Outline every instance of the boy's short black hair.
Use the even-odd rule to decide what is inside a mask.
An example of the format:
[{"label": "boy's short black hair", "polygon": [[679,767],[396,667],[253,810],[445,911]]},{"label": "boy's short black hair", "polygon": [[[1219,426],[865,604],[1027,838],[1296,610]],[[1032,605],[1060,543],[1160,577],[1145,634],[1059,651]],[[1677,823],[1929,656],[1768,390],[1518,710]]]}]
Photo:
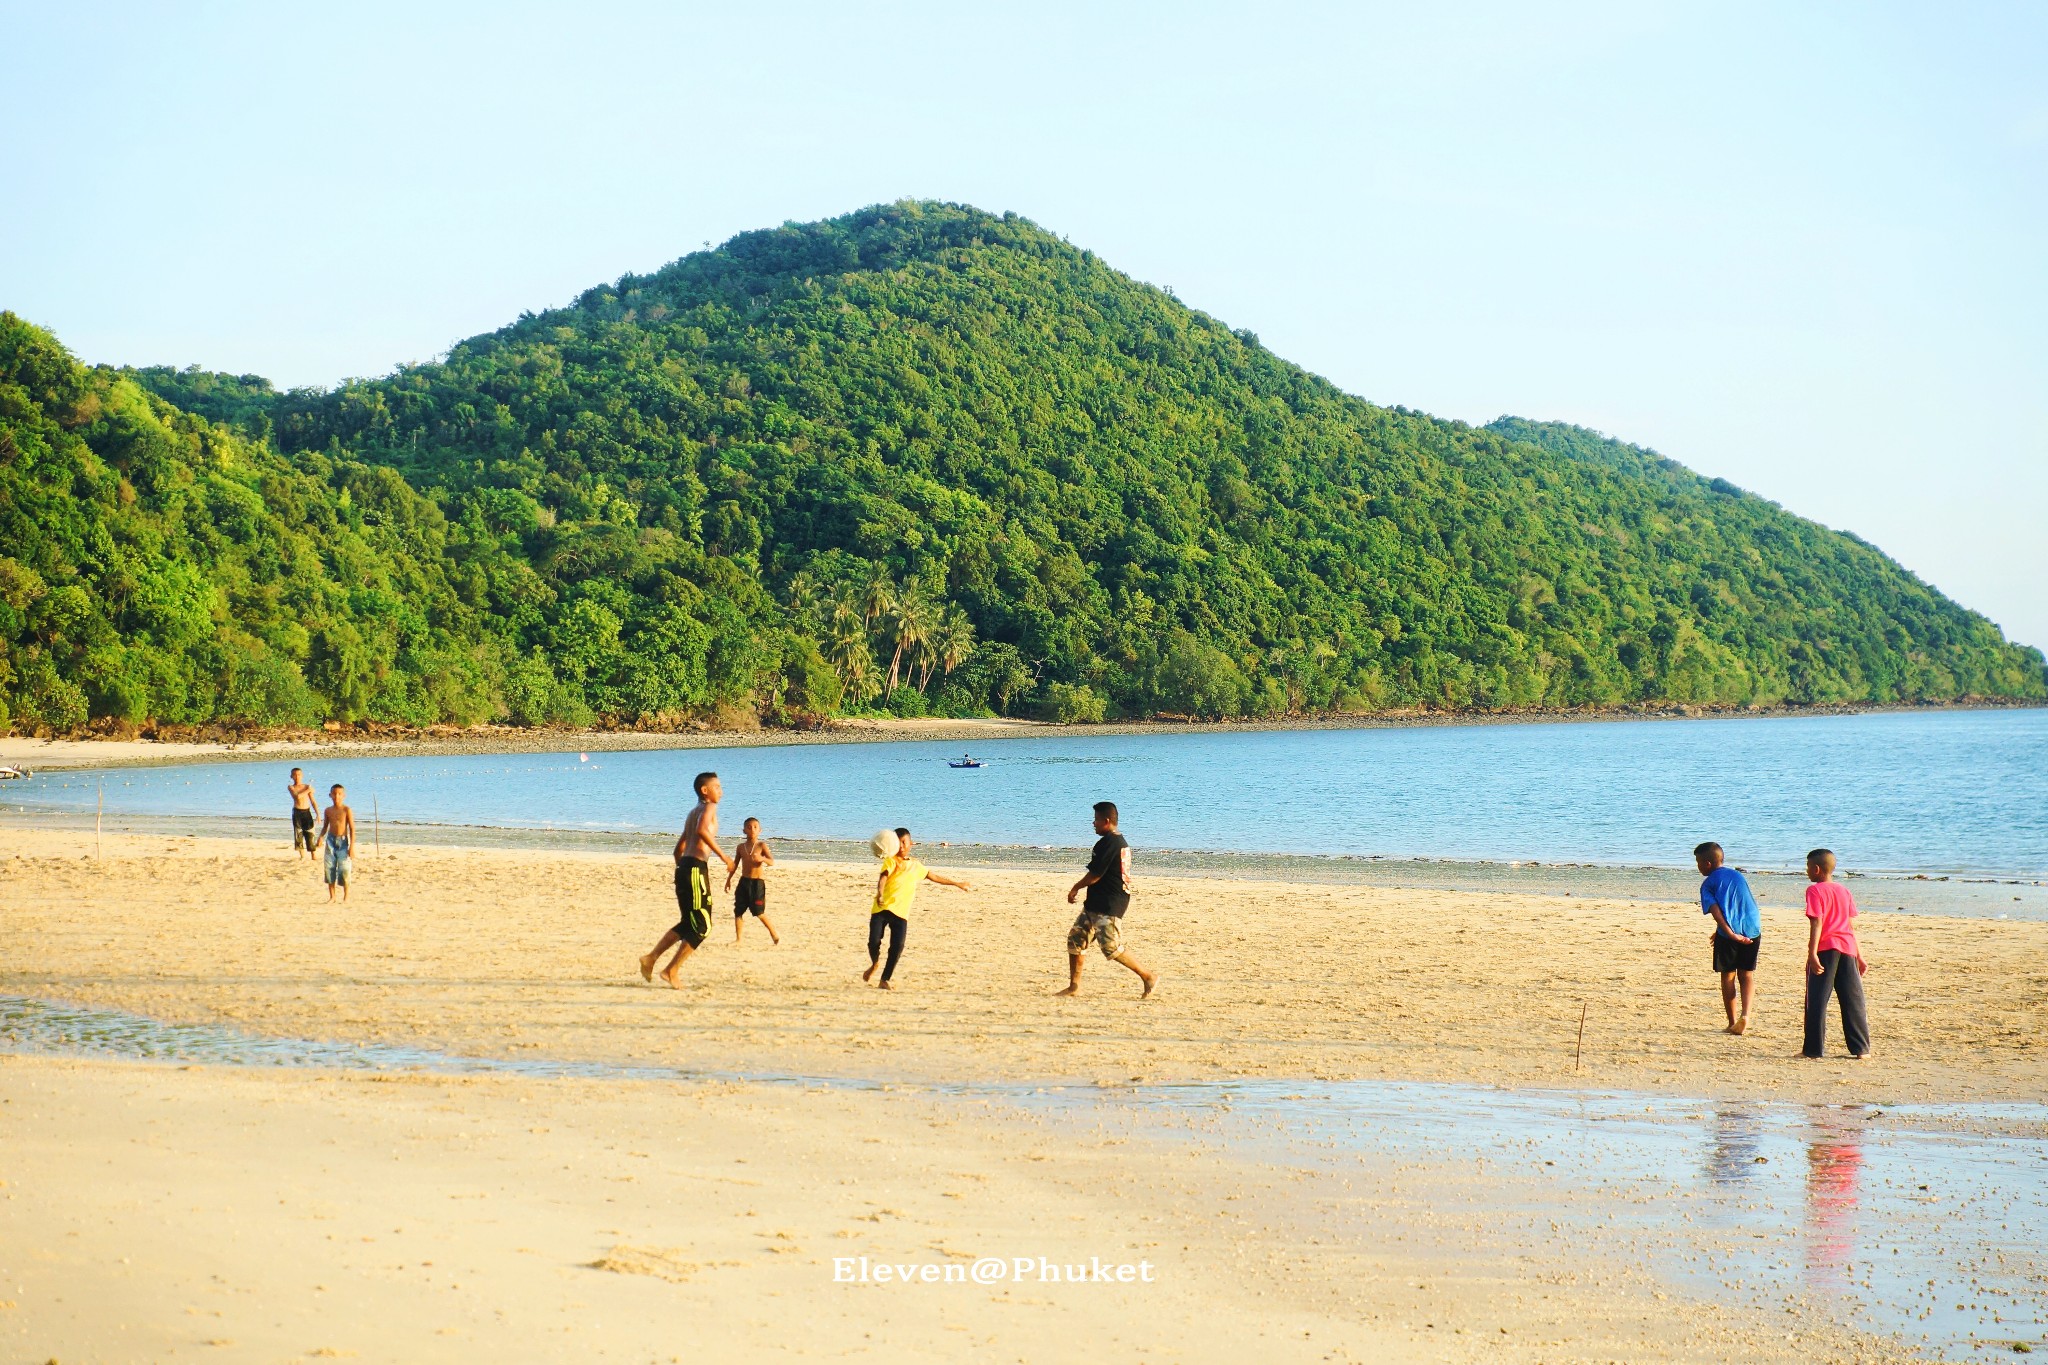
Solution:
[{"label": "boy's short black hair", "polygon": [[1716,842],[1708,841],[1697,845],[1694,851],[1696,859],[1702,859],[1709,858],[1715,855],[1725,855],[1722,846]]},{"label": "boy's short black hair", "polygon": [[1838,863],[1835,854],[1832,850],[1824,848],[1817,848],[1809,851],[1805,858],[1808,866],[1819,864],[1832,873]]},{"label": "boy's short black hair", "polygon": [[749,816],[744,819],[742,823],[743,828],[748,825],[757,825],[760,823],[758,817]]},{"label": "boy's short black hair", "polygon": [[344,790],[343,784],[337,782],[331,785],[330,790],[330,794]]},{"label": "boy's short black hair", "polygon": [[1115,803],[1108,801],[1097,801],[1092,808],[1096,816],[1103,819],[1112,824],[1116,824],[1119,819],[1119,812]]},{"label": "boy's short black hair", "polygon": [[295,766],[290,771],[291,775],[298,775],[302,773],[303,769]]},{"label": "boy's short black hair", "polygon": [[718,774],[714,771],[706,771],[698,774],[693,781],[693,791],[701,798],[704,793],[705,786],[711,781],[717,778]]},{"label": "boy's short black hair", "polygon": [[905,827],[896,827],[894,833],[900,838],[898,839],[911,837],[911,831]]}]

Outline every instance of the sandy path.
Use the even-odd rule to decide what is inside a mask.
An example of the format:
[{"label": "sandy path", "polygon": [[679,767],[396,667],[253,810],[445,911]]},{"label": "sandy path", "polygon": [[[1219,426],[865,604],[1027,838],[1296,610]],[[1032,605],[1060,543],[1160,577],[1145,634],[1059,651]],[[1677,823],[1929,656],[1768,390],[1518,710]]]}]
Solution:
[{"label": "sandy path", "polygon": [[[121,837],[95,862],[90,835],[0,829],[0,989],[132,1008],[168,1019],[227,1019],[267,1033],[356,1040],[401,1040],[483,1055],[573,1057],[740,1071],[978,1079],[1162,1080],[1235,1076],[1373,1077],[1680,1090],[1695,1094],[1883,1101],[2038,1097],[2048,1089],[2048,924],[1891,915],[1865,916],[1876,1061],[1797,1059],[1804,921],[1792,907],[1767,903],[1759,1020],[1747,1038],[1725,1036],[1701,917],[1688,907],[1527,896],[1147,878],[1128,922],[1133,952],[1166,976],[1158,997],[1140,1005],[1130,975],[1091,956],[1080,1001],[1051,999],[1064,977],[1065,875],[976,872],[971,896],[928,885],[921,893],[896,994],[863,989],[866,867],[788,864],[773,879],[770,910],[786,941],[774,948],[756,923],[736,948],[724,917],[674,992],[640,983],[633,961],[674,918],[665,858],[392,848],[361,861],[353,902],[330,910],[308,866],[256,842]],[[1583,1070],[1572,1069],[1581,1002],[1587,1002]]]}]

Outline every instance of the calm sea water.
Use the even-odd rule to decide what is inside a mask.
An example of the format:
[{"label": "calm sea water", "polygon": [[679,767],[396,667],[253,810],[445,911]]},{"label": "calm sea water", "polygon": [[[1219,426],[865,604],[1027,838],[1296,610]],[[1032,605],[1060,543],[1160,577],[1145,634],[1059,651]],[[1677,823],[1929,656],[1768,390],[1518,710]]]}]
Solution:
[{"label": "calm sea water", "polygon": [[[317,787],[344,782],[357,809],[389,822],[672,833],[690,804],[689,778],[706,767],[724,775],[727,829],[757,814],[773,838],[862,839],[879,826],[909,825],[927,842],[1074,847],[1090,842],[1089,806],[1101,798],[1121,805],[1125,831],[1139,848],[1685,867],[1694,843],[1712,837],[1748,868],[1796,868],[1808,848],[1825,844],[1860,871],[2048,878],[2048,709],[1848,716],[1224,733],[1199,731],[995,740],[976,747],[983,769],[948,769],[960,743],[870,743],[629,752],[302,760]],[[91,811],[102,782],[108,811],[138,816],[280,816],[288,761],[46,773],[0,790],[0,808]]]}]

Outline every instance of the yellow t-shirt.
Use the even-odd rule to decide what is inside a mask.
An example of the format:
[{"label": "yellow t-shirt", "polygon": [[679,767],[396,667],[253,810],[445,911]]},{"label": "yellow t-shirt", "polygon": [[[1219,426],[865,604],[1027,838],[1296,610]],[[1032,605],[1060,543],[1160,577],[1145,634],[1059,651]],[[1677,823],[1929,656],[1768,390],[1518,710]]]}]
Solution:
[{"label": "yellow t-shirt", "polygon": [[871,913],[890,912],[902,916],[910,909],[918,884],[929,874],[924,865],[916,859],[898,856],[886,860],[879,894],[871,909]]}]

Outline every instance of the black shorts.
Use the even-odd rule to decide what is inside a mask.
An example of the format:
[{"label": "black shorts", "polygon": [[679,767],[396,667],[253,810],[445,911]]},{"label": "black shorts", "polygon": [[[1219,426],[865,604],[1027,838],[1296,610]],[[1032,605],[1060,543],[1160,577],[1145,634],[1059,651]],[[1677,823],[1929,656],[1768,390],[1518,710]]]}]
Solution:
[{"label": "black shorts", "polygon": [[294,850],[302,848],[312,851],[317,849],[317,841],[314,835],[315,822],[313,810],[294,807],[292,813],[292,821],[294,832]]},{"label": "black shorts", "polygon": [[734,905],[735,919],[750,913],[758,917],[765,913],[766,885],[764,878],[743,878],[738,881]]},{"label": "black shorts", "polygon": [[679,910],[679,919],[674,931],[680,939],[694,949],[702,944],[710,929],[711,896],[708,885],[708,868],[702,859],[686,858],[677,865],[675,872],[675,889]]},{"label": "black shorts", "polygon": [[1748,943],[1741,943],[1716,932],[1713,939],[1713,970],[1717,973],[1727,973],[1740,971],[1753,972],[1756,968],[1760,943],[1760,935]]}]

